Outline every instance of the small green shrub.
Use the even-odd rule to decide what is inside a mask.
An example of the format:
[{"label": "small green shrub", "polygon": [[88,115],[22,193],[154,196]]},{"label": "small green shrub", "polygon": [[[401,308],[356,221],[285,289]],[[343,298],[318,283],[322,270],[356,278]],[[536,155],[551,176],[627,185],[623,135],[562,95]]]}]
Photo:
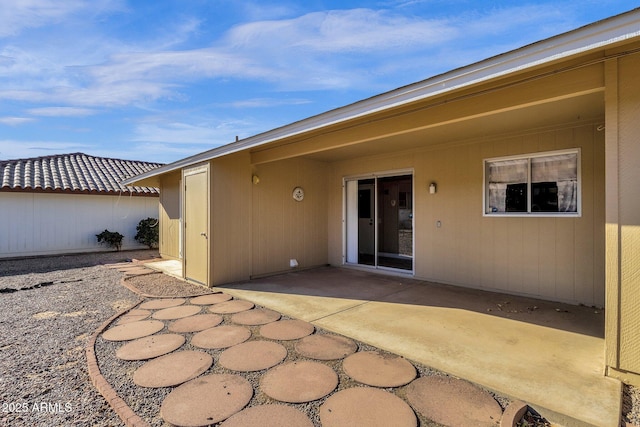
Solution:
[{"label": "small green shrub", "polygon": [[158,220],[154,218],[148,218],[140,221],[136,228],[137,233],[135,236],[135,240],[140,243],[148,246],[150,249],[158,247],[159,237],[159,233]]},{"label": "small green shrub", "polygon": [[109,247],[115,248],[117,252],[121,250],[123,235],[117,232],[111,232],[106,229],[99,234],[96,234],[97,240],[99,244],[105,244]]}]

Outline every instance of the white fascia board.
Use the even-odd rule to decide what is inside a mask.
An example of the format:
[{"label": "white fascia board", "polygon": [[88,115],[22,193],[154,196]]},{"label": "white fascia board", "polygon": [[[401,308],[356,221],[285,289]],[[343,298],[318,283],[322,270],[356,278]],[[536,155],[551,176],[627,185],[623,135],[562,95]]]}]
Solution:
[{"label": "white fascia board", "polygon": [[177,161],[124,181],[124,185],[130,185],[138,180],[166,173],[187,166],[297,135],[403,105],[443,94],[566,58],[598,49],[634,38],[640,37],[640,8],[633,10],[509,52],[412,84],[342,107],[305,119]]}]

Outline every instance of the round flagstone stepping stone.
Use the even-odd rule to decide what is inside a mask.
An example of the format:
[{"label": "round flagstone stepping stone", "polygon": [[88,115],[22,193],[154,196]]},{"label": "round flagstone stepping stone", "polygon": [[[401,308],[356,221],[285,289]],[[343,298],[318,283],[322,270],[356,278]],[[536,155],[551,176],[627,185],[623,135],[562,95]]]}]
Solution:
[{"label": "round flagstone stepping stone", "polygon": [[248,310],[252,309],[255,305],[251,302],[244,300],[228,300],[230,301],[223,302],[213,305],[209,307],[209,311],[213,313],[220,314],[230,314],[237,313]]},{"label": "round flagstone stepping stone", "polygon": [[152,388],[167,387],[181,384],[198,376],[206,371],[213,363],[213,357],[208,354],[201,351],[194,351],[188,350],[165,355],[148,362],[136,370],[133,375],[133,379],[134,383],[142,387]]},{"label": "round flagstone stepping stone", "polygon": [[227,349],[221,354],[218,362],[222,366],[228,369],[241,372],[248,372],[257,371],[270,368],[283,361],[287,355],[287,351],[285,347],[278,343],[270,341],[249,341],[234,346]]},{"label": "round flagstone stepping stone", "polygon": [[235,314],[231,317],[231,321],[238,324],[255,326],[256,325],[262,325],[273,322],[277,321],[281,318],[281,314],[275,311],[267,309],[253,309],[245,311]]},{"label": "round flagstone stepping stone", "polygon": [[183,335],[177,334],[160,334],[158,335],[153,335],[135,340],[128,343],[119,348],[116,352],[116,357],[123,360],[145,360],[164,355],[177,349],[185,343],[186,339]]},{"label": "round flagstone stepping stone", "polygon": [[210,305],[219,303],[231,300],[232,296],[227,294],[221,293],[212,294],[204,295],[196,297],[190,299],[190,304],[201,305]]},{"label": "round flagstone stepping stone", "polygon": [[292,340],[301,338],[312,334],[315,328],[311,323],[299,320],[281,320],[279,321],[270,323],[265,325],[260,328],[260,335],[266,338],[278,340]]},{"label": "round flagstone stepping stone", "polygon": [[338,386],[338,376],[336,372],[328,366],[318,362],[310,361],[297,361],[278,366],[273,368],[263,375],[260,384],[263,392],[274,399],[284,402],[293,403],[299,403],[308,402],[322,398],[333,391]]},{"label": "round flagstone stepping stone", "polygon": [[466,381],[448,377],[431,376],[419,378],[406,387],[406,398],[409,403],[418,413],[435,422],[446,425],[495,426],[500,420],[502,416],[502,410],[497,401],[487,392]]},{"label": "round flagstone stepping stone", "polygon": [[288,406],[273,404],[268,405],[261,405],[247,408],[235,414],[222,423],[219,427],[281,427],[285,426],[290,427],[313,427],[313,422],[302,412],[292,407]]},{"label": "round flagstone stepping stone", "polygon": [[343,360],[343,369],[346,374],[353,379],[361,383],[378,387],[397,387],[407,384],[413,380],[417,375],[415,367],[405,359],[401,357],[393,355],[383,355],[373,351],[354,353]]},{"label": "round flagstone stepping stone", "polygon": [[314,334],[303,338],[295,344],[296,351],[303,356],[314,359],[321,360],[332,360],[341,359],[356,352],[357,348],[357,344],[352,340],[342,336],[329,334]]},{"label": "round flagstone stepping stone", "polygon": [[238,375],[228,374],[212,374],[194,379],[179,386],[169,393],[162,403],[160,413],[163,419],[170,424],[182,426],[204,426],[214,424],[226,419],[243,409],[249,402],[253,395],[253,389],[249,381]]},{"label": "round flagstone stepping stone", "polygon": [[151,315],[151,311],[142,309],[133,309],[128,312],[121,317],[117,323],[118,324],[124,324],[145,319]]},{"label": "round flagstone stepping stone", "polygon": [[355,387],[340,391],[329,397],[320,407],[319,414],[322,427],[338,427],[356,425],[372,427],[384,427],[388,426],[401,427],[416,427],[418,423],[416,415],[408,404],[398,397],[384,390],[366,387]]},{"label": "round flagstone stepping stone", "polygon": [[194,315],[201,311],[201,307],[194,305],[182,305],[180,306],[172,307],[163,309],[156,312],[152,315],[153,318],[161,320],[169,320],[182,318]]},{"label": "round flagstone stepping stone", "polygon": [[223,321],[223,317],[216,314],[198,314],[176,320],[169,325],[168,329],[173,332],[184,333],[197,332],[217,326]]},{"label": "round flagstone stepping stone", "polygon": [[195,334],[191,340],[191,344],[197,347],[209,349],[218,349],[230,347],[242,343],[251,337],[251,332],[249,329],[242,326],[230,325],[223,325],[204,330]]},{"label": "round flagstone stepping stone", "polygon": [[186,300],[183,298],[167,298],[163,299],[156,299],[150,300],[140,305],[139,308],[144,309],[154,310],[161,309],[178,306],[183,304]]},{"label": "round flagstone stepping stone", "polygon": [[116,326],[104,332],[102,336],[105,340],[112,341],[122,341],[131,340],[151,335],[158,332],[164,328],[164,322],[157,320],[142,320],[139,321]]}]

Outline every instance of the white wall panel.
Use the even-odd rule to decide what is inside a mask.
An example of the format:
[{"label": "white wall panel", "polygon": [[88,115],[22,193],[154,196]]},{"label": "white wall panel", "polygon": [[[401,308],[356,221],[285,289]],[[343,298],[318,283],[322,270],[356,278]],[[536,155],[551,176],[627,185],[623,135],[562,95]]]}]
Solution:
[{"label": "white wall panel", "polygon": [[122,249],[145,248],[135,241],[136,227],[140,220],[150,217],[158,218],[158,197],[148,197],[112,196],[1,192],[0,197],[0,258],[24,256],[112,250],[97,243],[96,235],[106,229],[124,234]]}]

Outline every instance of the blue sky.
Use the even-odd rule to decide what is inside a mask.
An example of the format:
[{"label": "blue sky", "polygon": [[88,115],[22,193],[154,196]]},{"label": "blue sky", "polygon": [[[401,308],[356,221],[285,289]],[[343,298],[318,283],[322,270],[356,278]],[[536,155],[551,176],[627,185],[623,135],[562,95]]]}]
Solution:
[{"label": "blue sky", "polygon": [[287,124],[523,46],[635,8],[634,1],[508,1],[440,0],[323,1],[157,0],[0,0],[0,160],[78,152],[107,157],[168,163],[218,146]]}]

